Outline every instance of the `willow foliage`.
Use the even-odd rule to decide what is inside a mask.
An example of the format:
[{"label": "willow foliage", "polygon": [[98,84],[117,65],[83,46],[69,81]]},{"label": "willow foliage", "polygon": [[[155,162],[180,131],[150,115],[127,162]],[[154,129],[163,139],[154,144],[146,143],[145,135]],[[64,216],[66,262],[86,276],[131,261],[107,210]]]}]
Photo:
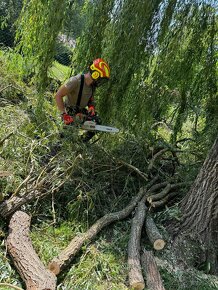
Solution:
[{"label": "willow foliage", "polygon": [[81,38],[78,47],[78,52],[76,60],[79,64],[98,56],[105,57],[111,67],[111,81],[106,87],[101,89],[99,96],[99,107],[103,116],[125,126],[131,127],[134,132],[149,128],[153,122],[167,120],[174,133],[171,138],[174,143],[188,118],[194,122],[194,130],[198,131],[198,121],[200,117],[206,120],[215,120],[216,86],[215,64],[216,60],[215,38],[217,18],[213,1],[183,1],[179,0],[151,1],[140,1],[124,0],[109,3],[102,14],[107,15],[105,21],[101,20],[100,6],[102,1],[93,1],[92,11],[87,29]]},{"label": "willow foliage", "polygon": [[214,98],[216,89],[215,81],[216,77],[215,72],[215,53],[210,48],[215,46],[215,12],[212,6],[204,2],[200,7],[197,3],[183,3],[178,0],[178,6],[174,13],[174,16],[170,24],[170,28],[167,33],[159,49],[157,60],[152,76],[152,81],[159,89],[159,97],[156,103],[158,110],[157,118],[166,118],[166,109],[174,107],[175,109],[172,114],[171,125],[174,126],[174,134],[172,137],[172,141],[176,140],[178,134],[181,130],[184,123],[190,117],[195,119],[196,125],[194,129],[197,130],[197,123],[199,116],[204,117],[205,111],[205,105],[211,97]]},{"label": "willow foliage", "polygon": [[73,61],[73,68],[77,71],[81,71],[90,64],[93,59],[100,57],[102,57],[103,51],[102,44],[104,40],[104,33],[108,23],[110,22],[111,15],[114,4],[114,0],[110,0],[106,1],[102,0],[95,0],[93,1],[86,1],[83,9],[87,19],[85,28],[80,38],[79,37],[76,49],[76,54]]},{"label": "willow foliage", "polygon": [[[40,0],[25,0],[23,4],[23,8],[18,22],[17,23],[17,34],[16,36],[18,44],[17,47],[22,53],[27,58],[31,59],[32,64],[32,68],[37,76],[37,86],[39,92],[43,92],[45,88],[47,81],[47,72],[49,67],[52,63],[54,55],[54,50],[57,37],[62,25],[67,5],[67,0],[60,1],[56,0],[46,0],[48,1]],[[44,98],[39,98],[39,107],[41,107],[42,102]]]}]

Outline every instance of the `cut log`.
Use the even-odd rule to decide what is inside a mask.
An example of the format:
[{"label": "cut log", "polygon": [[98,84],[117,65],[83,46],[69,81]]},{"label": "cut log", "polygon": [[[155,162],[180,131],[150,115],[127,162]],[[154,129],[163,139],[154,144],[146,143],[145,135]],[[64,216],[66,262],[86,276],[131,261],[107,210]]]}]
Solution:
[{"label": "cut log", "polygon": [[163,198],[168,194],[171,189],[171,184],[167,184],[165,188],[159,193],[157,193],[153,195],[148,197],[147,200],[149,203],[153,203],[151,202],[155,201],[159,200]]},{"label": "cut log", "polygon": [[142,200],[138,205],[134,218],[132,220],[131,230],[130,237],[128,245],[128,257],[129,277],[129,281],[130,287],[136,290],[141,290],[145,288],[145,285],[142,273],[140,258],[140,246],[141,232],[144,222],[146,214],[147,208]]},{"label": "cut log", "polygon": [[169,194],[162,199],[157,201],[155,201],[151,203],[151,207],[156,208],[161,207],[167,204],[168,201],[172,199],[176,196],[179,196],[179,192],[170,192]]},{"label": "cut log", "polygon": [[29,236],[30,220],[31,220],[30,216],[25,213],[21,211],[17,211],[12,217],[10,221],[9,228],[9,235],[7,239],[7,245],[8,251],[13,260],[16,267],[26,285],[26,290],[56,290],[56,279],[55,275],[45,268],[43,264],[37,255],[33,247]]},{"label": "cut log", "polygon": [[146,285],[148,289],[149,290],[165,290],[161,277],[156,264],[152,251],[145,251],[145,249],[141,258],[142,268],[143,266],[144,271],[146,274]]},{"label": "cut log", "polygon": [[149,215],[147,215],[146,220],[146,232],[150,241],[153,246],[154,249],[157,250],[162,250],[166,244],[160,233],[153,220],[151,216]]},{"label": "cut log", "polygon": [[133,210],[136,206],[139,201],[147,194],[146,192],[146,188],[141,188],[137,196],[122,210],[121,211],[107,214],[101,218],[93,225],[91,227],[87,232],[75,237],[65,249],[56,257],[50,262],[48,267],[53,273],[57,275],[58,274],[70,263],[81,248],[84,243],[90,241],[106,226],[116,221],[122,220],[123,219],[127,217]]}]

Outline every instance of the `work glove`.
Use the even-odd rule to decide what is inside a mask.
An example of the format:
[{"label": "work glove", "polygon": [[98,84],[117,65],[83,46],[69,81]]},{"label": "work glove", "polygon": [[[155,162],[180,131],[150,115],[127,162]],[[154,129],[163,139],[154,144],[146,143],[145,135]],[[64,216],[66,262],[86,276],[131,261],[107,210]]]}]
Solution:
[{"label": "work glove", "polygon": [[65,125],[68,125],[73,123],[74,121],[73,117],[66,113],[63,113],[62,115],[62,119]]},{"label": "work glove", "polygon": [[96,115],[95,109],[94,106],[89,106],[87,110],[88,112],[88,117],[92,117]]}]

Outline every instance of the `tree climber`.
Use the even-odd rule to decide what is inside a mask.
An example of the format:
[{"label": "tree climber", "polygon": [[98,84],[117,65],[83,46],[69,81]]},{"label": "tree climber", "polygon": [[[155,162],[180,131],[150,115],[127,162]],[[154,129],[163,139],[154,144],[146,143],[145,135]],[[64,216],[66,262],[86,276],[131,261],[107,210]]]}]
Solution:
[{"label": "tree climber", "polygon": [[[56,104],[61,114],[62,119],[65,125],[72,125],[78,119],[82,122],[89,120],[93,121],[97,124],[100,124],[100,120],[97,114],[95,109],[94,94],[96,87],[101,85],[110,78],[110,69],[108,65],[102,58],[95,59],[90,65],[88,73],[83,74],[79,74],[70,78],[65,84],[60,87],[55,95]],[[90,140],[95,134],[94,132],[88,131],[84,139],[86,141]],[[64,97],[67,99],[64,102]]]}]

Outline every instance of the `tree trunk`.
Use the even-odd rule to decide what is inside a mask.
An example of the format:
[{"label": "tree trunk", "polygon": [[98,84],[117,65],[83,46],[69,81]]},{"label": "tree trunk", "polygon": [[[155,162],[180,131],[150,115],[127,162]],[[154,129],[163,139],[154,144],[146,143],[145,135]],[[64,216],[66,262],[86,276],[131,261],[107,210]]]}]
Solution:
[{"label": "tree trunk", "polygon": [[9,228],[9,235],[7,239],[7,246],[9,253],[13,259],[14,263],[26,285],[26,290],[56,290],[56,278],[54,274],[45,268],[41,261],[34,250],[29,236],[30,220],[31,220],[30,216],[25,213],[21,211],[17,211],[12,217],[10,221]]},{"label": "tree trunk", "polygon": [[129,241],[128,246],[128,255],[129,277],[129,281],[130,287],[137,290],[141,290],[145,288],[145,285],[143,277],[141,268],[140,255],[140,248],[141,232],[144,222],[146,214],[147,208],[142,200],[138,205],[134,218],[132,220],[131,232]]},{"label": "tree trunk", "polygon": [[146,274],[146,285],[148,290],[165,290],[164,286],[163,285],[162,280],[157,267],[153,254],[151,251],[144,251],[144,252],[141,258],[143,268]]},{"label": "tree trunk", "polygon": [[183,240],[189,237],[194,241],[204,246],[204,247],[211,256],[208,256],[211,267],[211,273],[218,274],[218,259],[217,261],[218,253],[218,230],[217,232],[218,224],[218,137],[212,147],[192,187],[183,200],[180,208],[182,212],[182,221],[177,229],[175,243],[177,243],[179,239]]}]

